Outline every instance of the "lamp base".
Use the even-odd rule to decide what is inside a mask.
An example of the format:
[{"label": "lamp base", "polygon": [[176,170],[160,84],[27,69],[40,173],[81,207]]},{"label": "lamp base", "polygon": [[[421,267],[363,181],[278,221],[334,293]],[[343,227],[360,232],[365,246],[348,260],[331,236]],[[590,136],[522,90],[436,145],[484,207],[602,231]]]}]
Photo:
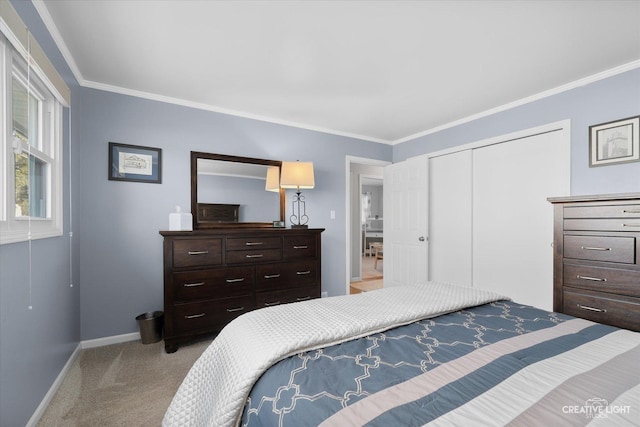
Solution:
[{"label": "lamp base", "polygon": [[301,225],[296,224],[292,224],[291,227],[293,229],[307,229],[308,227],[309,226],[305,224]]}]

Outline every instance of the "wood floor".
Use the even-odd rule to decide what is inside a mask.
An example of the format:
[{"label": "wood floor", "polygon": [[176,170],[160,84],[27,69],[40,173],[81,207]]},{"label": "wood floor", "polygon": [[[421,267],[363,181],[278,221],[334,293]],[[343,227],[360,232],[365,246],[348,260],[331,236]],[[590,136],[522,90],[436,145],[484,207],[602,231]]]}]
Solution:
[{"label": "wood floor", "polygon": [[362,256],[362,280],[353,282],[350,283],[350,294],[356,294],[382,288],[383,284],[383,261],[378,261],[377,268],[374,268],[374,257],[366,256]]}]

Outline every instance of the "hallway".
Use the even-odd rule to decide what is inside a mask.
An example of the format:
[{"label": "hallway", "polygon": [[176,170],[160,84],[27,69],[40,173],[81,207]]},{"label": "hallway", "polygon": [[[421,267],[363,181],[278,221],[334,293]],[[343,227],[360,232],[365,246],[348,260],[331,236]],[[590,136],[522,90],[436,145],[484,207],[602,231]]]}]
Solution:
[{"label": "hallway", "polygon": [[383,260],[378,261],[377,269],[373,267],[376,259],[372,256],[362,256],[362,281],[355,281],[350,283],[350,294],[356,294],[382,288],[383,284]]}]

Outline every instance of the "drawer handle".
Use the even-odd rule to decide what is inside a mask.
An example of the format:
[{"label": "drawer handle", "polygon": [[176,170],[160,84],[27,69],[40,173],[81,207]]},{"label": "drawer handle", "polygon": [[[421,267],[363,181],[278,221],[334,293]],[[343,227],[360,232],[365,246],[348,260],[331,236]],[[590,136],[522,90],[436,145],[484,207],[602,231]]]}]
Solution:
[{"label": "drawer handle", "polygon": [[196,283],[184,283],[183,286],[186,287],[193,287],[204,286],[205,284],[205,282],[200,282]]},{"label": "drawer handle", "polygon": [[261,242],[246,242],[245,245],[248,246],[257,246],[262,245],[265,243]]},{"label": "drawer handle", "polygon": [[241,282],[245,280],[245,278],[237,278],[233,279],[226,279],[227,284],[228,283],[232,283]]},{"label": "drawer handle", "polygon": [[266,279],[278,278],[282,275],[278,274],[273,274],[271,275],[264,275],[265,280]]},{"label": "drawer handle", "polygon": [[263,305],[266,307],[274,306],[279,305],[282,303],[279,301],[275,301],[277,302],[267,302]]},{"label": "drawer handle", "polygon": [[640,214],[640,210],[632,209],[631,210],[623,209],[622,212],[623,213]]},{"label": "drawer handle", "polygon": [[232,308],[225,310],[230,313],[235,312],[241,311],[245,309],[244,308],[242,305],[242,307]]},{"label": "drawer handle", "polygon": [[577,307],[581,309],[595,312],[599,312],[606,313],[606,309],[601,309],[583,305],[579,304],[577,304]]},{"label": "drawer handle", "polygon": [[311,273],[311,271],[309,270],[305,271],[298,271],[297,270],[296,275],[306,275]]},{"label": "drawer handle", "polygon": [[624,223],[623,222],[622,227],[640,227],[640,224],[630,224]]},{"label": "drawer handle", "polygon": [[210,252],[206,250],[204,251],[188,251],[188,255],[202,255],[207,254]]},{"label": "drawer handle", "polygon": [[254,255],[249,254],[245,256],[247,257],[245,258],[259,258],[263,257],[263,254],[252,254]]},{"label": "drawer handle", "polygon": [[293,249],[308,249],[308,246],[306,245],[303,245],[299,246],[293,246]]},{"label": "drawer handle", "polygon": [[296,300],[299,301],[303,301],[310,300],[311,298],[310,296],[307,296],[303,297],[297,297]]},{"label": "drawer handle", "polygon": [[605,278],[598,278],[594,277],[577,275],[577,278],[580,279],[588,280],[593,281],[605,282],[608,280]]},{"label": "drawer handle", "polygon": [[610,251],[613,249],[611,248],[595,247],[581,246],[581,249],[586,250],[603,251]]},{"label": "drawer handle", "polygon": [[205,316],[205,313],[199,313],[201,314],[191,315],[184,315],[185,319],[191,319],[203,317]]}]

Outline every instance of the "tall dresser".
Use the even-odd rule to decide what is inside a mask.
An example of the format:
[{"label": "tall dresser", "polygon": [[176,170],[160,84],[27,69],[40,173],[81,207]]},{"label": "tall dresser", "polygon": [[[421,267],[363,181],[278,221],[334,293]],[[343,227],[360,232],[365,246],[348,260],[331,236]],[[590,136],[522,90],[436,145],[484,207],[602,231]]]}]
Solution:
[{"label": "tall dresser", "polygon": [[564,197],[547,199],[554,205],[554,311],[640,332],[640,193],[590,196]]},{"label": "tall dresser", "polygon": [[188,231],[162,231],[164,260],[164,340],[166,353],[175,352],[181,344],[185,343],[200,335],[218,332],[229,322],[241,314],[258,308],[321,297],[321,234],[324,229],[293,229],[261,228],[257,229],[219,229]]}]

